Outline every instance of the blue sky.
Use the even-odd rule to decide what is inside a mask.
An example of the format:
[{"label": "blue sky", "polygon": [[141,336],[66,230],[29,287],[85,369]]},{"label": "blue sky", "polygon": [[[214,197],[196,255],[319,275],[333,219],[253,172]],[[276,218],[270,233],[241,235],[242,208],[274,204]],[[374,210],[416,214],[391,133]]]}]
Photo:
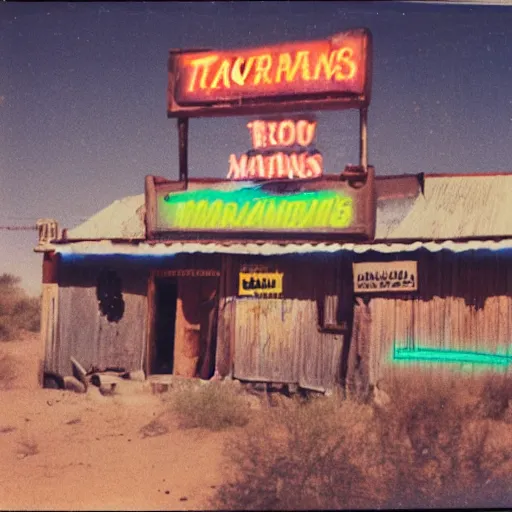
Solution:
[{"label": "blue sky", "polygon": [[[364,26],[372,31],[374,39],[373,97],[369,112],[369,160],[379,175],[425,172],[447,173],[509,171],[512,157],[512,7],[438,5],[394,2],[253,2],[215,3],[2,3],[0,9],[0,225],[27,225],[39,217],[55,217],[63,227],[72,227],[120,197],[142,193],[146,173],[175,179],[178,175],[177,136],[175,121],[166,118],[167,49],[205,47],[225,49],[298,40],[321,39],[346,29]],[[192,120],[190,124],[190,176],[226,177],[229,153],[241,154],[251,147],[246,118]],[[358,159],[357,112],[323,112],[318,115],[317,147],[323,153],[325,172],[338,172]],[[37,233],[0,231],[0,271],[18,274],[32,294],[40,290],[41,256],[32,253]]]}]

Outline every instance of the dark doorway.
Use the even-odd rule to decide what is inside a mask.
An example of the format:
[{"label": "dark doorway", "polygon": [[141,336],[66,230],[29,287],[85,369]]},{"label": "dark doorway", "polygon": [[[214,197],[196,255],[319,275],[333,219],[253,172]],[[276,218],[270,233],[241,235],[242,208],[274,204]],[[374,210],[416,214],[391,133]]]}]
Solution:
[{"label": "dark doorway", "polygon": [[156,299],[156,311],[154,349],[154,355],[151,373],[156,374],[172,374],[174,365],[174,353],[176,310],[177,305],[178,289],[176,279],[170,278],[162,278],[156,280],[156,287],[155,291]]}]

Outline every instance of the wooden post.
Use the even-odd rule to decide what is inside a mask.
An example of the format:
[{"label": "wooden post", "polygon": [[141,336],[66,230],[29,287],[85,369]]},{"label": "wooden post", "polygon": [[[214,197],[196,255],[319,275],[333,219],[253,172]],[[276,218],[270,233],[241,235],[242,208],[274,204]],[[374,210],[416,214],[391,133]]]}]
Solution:
[{"label": "wooden post", "polygon": [[38,377],[40,386],[44,386],[44,372],[47,364],[51,366],[51,363],[56,356],[56,347],[59,317],[58,312],[59,284],[59,263],[60,255],[53,252],[44,252],[42,270],[42,280],[41,321],[40,335],[41,347],[41,356],[39,364],[39,373]]},{"label": "wooden post", "polygon": [[178,118],[177,122],[178,124],[179,148],[179,180],[182,182],[188,183],[188,118]]},{"label": "wooden post", "polygon": [[145,214],[145,218],[146,238],[151,238],[154,230],[155,230],[156,214],[156,189],[153,176],[145,176],[145,206],[146,210]]},{"label": "wooden post", "polygon": [[150,271],[148,279],[147,300],[147,314],[146,337],[146,348],[142,367],[145,371],[146,377],[152,374],[154,363],[155,352],[154,347],[155,331],[156,289],[155,275],[154,271]]},{"label": "wooden post", "polygon": [[42,278],[42,284],[54,284],[58,283],[58,269],[59,255],[52,251],[50,252],[45,252],[43,257]]},{"label": "wooden post", "polygon": [[366,171],[368,163],[368,156],[367,133],[368,111],[367,107],[363,107],[365,108],[360,109],[360,166]]}]

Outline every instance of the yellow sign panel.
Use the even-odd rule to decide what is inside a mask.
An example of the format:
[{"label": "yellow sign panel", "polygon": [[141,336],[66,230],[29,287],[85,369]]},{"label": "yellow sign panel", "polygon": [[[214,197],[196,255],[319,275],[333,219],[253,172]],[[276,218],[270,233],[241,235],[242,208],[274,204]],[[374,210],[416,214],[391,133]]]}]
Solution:
[{"label": "yellow sign panel", "polygon": [[239,296],[257,296],[271,294],[282,294],[283,290],[283,273],[265,273],[257,272],[245,273],[239,272]]}]

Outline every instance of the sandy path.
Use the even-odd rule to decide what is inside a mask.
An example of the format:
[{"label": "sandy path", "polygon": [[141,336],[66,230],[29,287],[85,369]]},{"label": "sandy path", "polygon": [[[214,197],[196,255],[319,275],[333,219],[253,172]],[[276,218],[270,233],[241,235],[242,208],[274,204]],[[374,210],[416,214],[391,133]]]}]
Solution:
[{"label": "sandy path", "polygon": [[[0,392],[0,509],[173,509],[184,510],[209,508],[208,500],[222,480],[223,444],[228,434],[194,430],[180,430],[165,404],[159,398],[147,393],[105,397],[98,394],[79,395],[69,392],[38,389],[35,374],[29,370],[27,375],[16,380],[14,389]],[[0,344],[0,350],[7,350],[28,368],[37,369],[38,337],[31,336],[21,342]],[[145,435],[141,428],[154,420],[167,432],[155,436]],[[150,430],[149,435],[158,429]]]}]

